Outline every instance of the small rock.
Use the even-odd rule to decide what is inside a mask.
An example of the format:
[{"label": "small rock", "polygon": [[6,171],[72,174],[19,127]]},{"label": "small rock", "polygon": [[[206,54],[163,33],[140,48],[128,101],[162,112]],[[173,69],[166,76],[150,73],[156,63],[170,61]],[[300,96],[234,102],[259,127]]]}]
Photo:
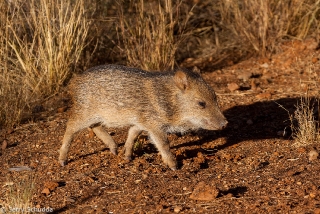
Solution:
[{"label": "small rock", "polygon": [[312,58],[312,63],[314,63],[314,64],[318,62],[319,60],[319,58],[315,57]]},{"label": "small rock", "polygon": [[292,176],[297,172],[294,170],[290,170],[286,172],[286,174],[288,177]]},{"label": "small rock", "polygon": [[247,72],[243,72],[237,76],[238,79],[242,79],[244,81],[248,81],[252,76],[252,72],[248,71]]},{"label": "small rock", "polygon": [[234,83],[228,83],[227,85],[228,89],[232,92],[237,90],[241,88],[240,87],[237,83],[232,82]]},{"label": "small rock", "polygon": [[235,196],[231,193],[228,193],[226,196],[227,198],[231,198]]},{"label": "small rock", "polygon": [[310,39],[306,39],[305,41],[305,45],[308,50],[316,50],[319,44],[315,39],[311,38]]},{"label": "small rock", "polygon": [[143,181],[144,180],[148,178],[148,174],[143,173],[142,176]]},{"label": "small rock", "polygon": [[308,195],[312,198],[314,198],[318,195],[315,193],[311,193]]},{"label": "small rock", "polygon": [[180,213],[178,212],[182,211],[183,207],[179,205],[178,205],[174,207],[174,212],[176,213]]},{"label": "small rock", "polygon": [[266,92],[262,93],[261,93],[257,95],[256,94],[256,98],[261,99],[270,99],[272,95],[270,94],[272,93]]},{"label": "small rock", "polygon": [[50,193],[50,190],[48,188],[44,188],[41,193],[46,195],[47,197]]},{"label": "small rock", "polygon": [[68,202],[75,203],[73,202],[77,202],[71,197],[67,197],[65,200]]},{"label": "small rock", "polygon": [[269,66],[269,64],[267,63],[263,63],[265,64],[259,65],[263,68],[268,68]]},{"label": "small rock", "polygon": [[314,214],[320,214],[320,208],[316,208],[314,211]]},{"label": "small rock", "polygon": [[66,111],[67,110],[67,106],[63,106],[65,107],[61,107],[57,109],[57,111],[58,113],[62,113]]},{"label": "small rock", "polygon": [[2,149],[3,152],[7,147],[8,143],[5,139],[2,143],[1,149]]},{"label": "small rock", "polygon": [[59,183],[51,181],[48,181],[44,183],[44,187],[49,189],[51,191],[55,190],[59,185]]},{"label": "small rock", "polygon": [[31,168],[36,168],[38,165],[39,164],[35,162],[31,162],[30,165]]},{"label": "small rock", "polygon": [[213,200],[218,196],[219,192],[215,185],[209,185],[205,184],[205,182],[201,181],[203,182],[199,182],[195,187],[191,195],[190,194],[190,199],[197,200],[201,200],[208,201]]},{"label": "small rock", "polygon": [[300,147],[296,150],[300,153],[306,153],[306,148],[304,147]]},{"label": "small rock", "polygon": [[253,123],[253,122],[250,118],[249,121],[248,119],[246,123],[249,125],[252,125]]},{"label": "small rock", "polygon": [[134,182],[135,184],[139,184],[141,181],[141,179],[136,180]]},{"label": "small rock", "polygon": [[309,161],[313,161],[317,159],[319,155],[319,153],[315,150],[311,150],[308,155],[309,157]]}]

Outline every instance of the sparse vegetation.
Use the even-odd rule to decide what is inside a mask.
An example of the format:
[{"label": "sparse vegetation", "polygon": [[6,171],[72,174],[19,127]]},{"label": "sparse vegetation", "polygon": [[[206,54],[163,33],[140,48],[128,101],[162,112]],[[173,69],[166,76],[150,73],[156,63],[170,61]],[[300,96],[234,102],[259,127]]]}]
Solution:
[{"label": "sparse vegetation", "polygon": [[30,1],[1,1],[0,6],[0,16],[2,21],[0,25],[0,95],[0,104],[0,123],[9,126],[19,122],[22,117],[23,112],[31,108],[33,103],[40,102],[44,98],[57,92],[74,69],[78,62],[82,51],[86,44],[86,38],[89,28],[89,22],[86,16],[86,11],[84,5],[84,1],[53,1],[45,0],[43,1],[34,0]]},{"label": "sparse vegetation", "polygon": [[244,44],[250,44],[256,52],[260,53],[263,56],[276,50],[276,46],[283,39],[287,37],[299,39],[303,39],[310,33],[310,29],[315,29],[319,30],[319,19],[320,1],[308,0],[279,0],[270,0],[266,1],[258,0],[244,0],[240,1],[236,0],[230,0],[228,1],[220,1],[220,7],[221,23],[229,29],[236,37],[238,39],[245,41]]},{"label": "sparse vegetation", "polygon": [[[146,2],[143,0],[136,1],[130,1],[129,8],[125,8],[133,12],[129,13],[125,10],[124,2],[119,2],[118,19],[119,23],[118,32],[118,41],[121,42],[120,48],[127,58],[127,62],[130,66],[139,67],[146,70],[155,70],[172,69],[175,64],[175,54],[179,44],[183,38],[184,30],[189,17],[187,15],[182,22],[178,22],[181,15],[180,12],[181,0],[173,3],[171,0],[167,0],[157,2]],[[175,34],[175,30],[179,31]]]},{"label": "sparse vegetation", "polygon": [[291,127],[293,132],[292,136],[294,140],[295,141],[293,145],[297,147],[306,146],[317,142],[320,140],[319,129],[319,120],[316,119],[315,111],[315,100],[311,98],[306,91],[306,95],[302,97],[301,98],[300,102],[295,106],[296,108],[293,115],[290,115]]},{"label": "sparse vegetation", "polygon": [[[14,1],[5,0],[0,2],[0,16],[1,20],[0,29],[0,125],[11,126],[20,122],[23,117],[28,118],[33,107],[47,97],[59,91],[62,85],[68,80],[70,73],[79,68],[79,61],[84,61],[82,57],[89,58],[93,56],[92,65],[126,58],[125,64],[149,70],[156,70],[172,68],[187,58],[196,59],[194,63],[187,63],[183,66],[192,66],[206,62],[214,65],[230,57],[240,59],[253,50],[263,56],[275,52],[281,39],[290,38],[304,39],[307,35],[319,33],[320,1],[311,0],[295,1],[283,0],[279,1],[273,0],[263,1],[257,0],[201,1],[194,5],[190,2],[165,0],[159,1],[118,1],[114,2],[57,1],[52,2],[48,0]],[[82,55],[88,33],[90,33],[90,40],[96,41],[86,49],[86,53]],[[116,52],[114,46],[118,46]],[[95,11],[94,17],[91,12]]]},{"label": "sparse vegetation", "polygon": [[[320,0],[182,0],[177,2],[168,0],[111,1],[57,0],[1,0],[0,5],[0,143],[0,213],[15,213],[9,208],[15,208],[18,214],[29,207],[50,208],[56,213],[153,213],[157,212],[172,213],[227,213],[231,212],[272,213],[319,213],[320,196],[319,131],[320,126],[319,111],[320,41]],[[88,137],[86,132],[79,133],[70,153],[70,164],[62,168],[58,167],[57,156],[70,111],[65,88],[72,73],[103,63],[125,64],[149,70],[169,69],[175,66],[200,67],[204,78],[216,90],[221,107],[229,122],[225,130],[192,132],[183,136],[169,134],[170,151],[177,160],[178,169],[175,173],[168,170],[150,139],[141,134],[135,141],[133,149],[135,154],[131,162],[122,160],[127,129],[104,127],[120,147],[111,151],[91,132]],[[11,166],[29,166],[34,170],[27,172],[7,171]],[[40,121],[19,125],[24,118],[35,118]],[[139,90],[144,84],[138,79],[133,83]],[[228,83],[235,83],[237,90],[228,90]],[[283,131],[286,127],[291,128],[292,138]],[[45,185],[52,182],[58,187],[52,190]],[[275,101],[290,113],[280,111]],[[118,156],[111,156],[112,151],[119,151]],[[253,58],[238,64],[241,59]],[[156,96],[164,97],[159,90]],[[218,194],[212,194],[212,186]],[[198,193],[198,198],[189,197]],[[173,112],[170,116],[179,114]]]},{"label": "sparse vegetation", "polygon": [[2,203],[2,208],[5,212],[6,213],[33,213],[31,212],[30,212],[30,208],[34,207],[32,204],[32,199],[34,191],[34,177],[32,172],[26,172],[23,176],[19,178],[21,180],[17,181],[17,180],[14,181],[9,178],[8,178],[6,183],[2,186],[6,191],[6,195],[5,200],[3,205]]}]

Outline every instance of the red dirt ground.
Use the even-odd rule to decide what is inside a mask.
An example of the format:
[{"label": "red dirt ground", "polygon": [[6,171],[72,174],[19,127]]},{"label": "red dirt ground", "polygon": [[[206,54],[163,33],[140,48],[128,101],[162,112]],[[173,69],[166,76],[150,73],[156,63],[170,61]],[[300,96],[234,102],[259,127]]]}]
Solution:
[{"label": "red dirt ground", "polygon": [[[0,208],[5,205],[9,190],[12,186],[24,180],[31,173],[34,177],[34,193],[32,199],[32,206],[40,208],[51,207],[55,213],[239,213],[320,213],[320,162],[319,157],[309,159],[310,151],[320,152],[320,142],[304,147],[295,147],[292,139],[288,112],[292,114],[301,96],[308,89],[310,96],[319,96],[320,55],[319,44],[310,39],[303,42],[289,42],[283,45],[283,53],[274,56],[270,59],[252,59],[215,71],[207,71],[203,73],[204,78],[217,92],[220,104],[229,122],[227,128],[221,131],[190,133],[184,136],[169,135],[171,150],[178,160],[180,170],[172,171],[164,166],[154,146],[149,143],[147,138],[141,138],[143,148],[137,150],[133,161],[127,162],[123,160],[121,151],[127,134],[127,129],[108,129],[119,146],[119,156],[112,155],[102,142],[87,130],[78,135],[71,146],[68,165],[64,167],[59,166],[57,159],[68,116],[68,97],[66,93],[60,93],[34,111],[35,122],[29,122],[13,129],[1,130],[0,141],[3,145],[0,161]],[[33,171],[9,171],[8,169],[17,166],[29,166]]]}]

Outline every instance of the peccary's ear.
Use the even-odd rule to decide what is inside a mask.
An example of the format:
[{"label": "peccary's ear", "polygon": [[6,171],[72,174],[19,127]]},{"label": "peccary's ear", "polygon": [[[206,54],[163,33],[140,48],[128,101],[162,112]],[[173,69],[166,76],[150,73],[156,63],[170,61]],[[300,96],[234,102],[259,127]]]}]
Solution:
[{"label": "peccary's ear", "polygon": [[187,75],[186,73],[180,70],[179,70],[175,73],[174,77],[174,81],[176,85],[179,89],[184,91],[185,90],[188,88],[189,84],[188,80]]},{"label": "peccary's ear", "polygon": [[201,73],[200,69],[196,66],[194,66],[192,70],[195,74],[196,73],[200,74]]}]

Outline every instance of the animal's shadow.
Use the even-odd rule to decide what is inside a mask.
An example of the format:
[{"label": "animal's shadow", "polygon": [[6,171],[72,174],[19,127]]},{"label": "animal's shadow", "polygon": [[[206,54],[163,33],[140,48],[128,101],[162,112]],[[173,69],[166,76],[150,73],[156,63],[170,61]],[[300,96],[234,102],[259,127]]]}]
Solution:
[{"label": "animal's shadow", "polygon": [[[226,138],[226,143],[213,148],[217,151],[238,143],[249,140],[259,140],[277,138],[290,138],[292,133],[291,128],[291,123],[289,115],[293,115],[297,105],[301,102],[301,98],[282,98],[282,99],[267,101],[256,102],[248,105],[243,105],[235,106],[223,112],[228,121],[228,124],[226,128],[220,131],[204,131],[199,140],[173,146],[172,148],[177,148],[195,145],[201,145],[215,140],[219,138]],[[314,109],[317,109],[315,99],[311,99],[310,104],[314,103]],[[188,151],[188,154],[197,154],[197,151]]]}]

